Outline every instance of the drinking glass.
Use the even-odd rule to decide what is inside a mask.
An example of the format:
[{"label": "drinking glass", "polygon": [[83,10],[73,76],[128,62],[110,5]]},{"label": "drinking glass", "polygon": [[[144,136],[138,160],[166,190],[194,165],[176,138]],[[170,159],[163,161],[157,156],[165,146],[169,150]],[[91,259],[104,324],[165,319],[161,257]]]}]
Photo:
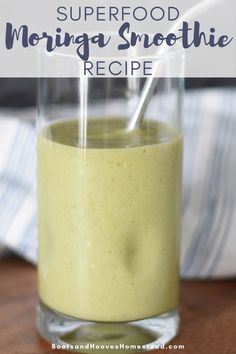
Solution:
[{"label": "drinking glass", "polygon": [[[152,93],[141,123],[133,129],[127,129],[139,101],[146,80],[138,77],[118,78],[107,77],[99,78],[43,78],[39,79],[37,129],[38,133],[37,154],[39,248],[38,273],[39,301],[37,323],[40,334],[54,345],[59,345],[82,352],[124,351],[128,353],[153,349],[170,341],[177,334],[179,327],[178,303],[179,299],[179,256],[181,224],[181,183],[182,161],[181,100],[183,90],[183,79],[168,77],[155,78],[155,89]],[[174,58],[162,58],[162,65],[168,71]]]}]

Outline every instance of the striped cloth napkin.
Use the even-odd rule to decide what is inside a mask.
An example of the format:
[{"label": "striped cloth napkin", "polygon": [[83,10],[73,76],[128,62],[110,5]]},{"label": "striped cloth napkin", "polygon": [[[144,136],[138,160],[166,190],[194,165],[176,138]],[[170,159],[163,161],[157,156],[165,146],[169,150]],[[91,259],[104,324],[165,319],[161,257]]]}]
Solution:
[{"label": "striped cloth napkin", "polygon": [[36,218],[35,187],[35,144],[36,140],[34,127],[17,119],[11,117],[5,118],[0,118],[0,226],[0,241],[1,253],[5,253],[5,247],[6,247],[30,261],[36,264],[37,256]]},{"label": "striped cloth napkin", "polygon": [[[236,89],[207,89],[188,92],[185,99],[184,116],[185,149],[184,160],[183,217],[182,251],[181,256],[181,274],[183,278],[205,278],[228,277],[236,276],[236,191],[235,184],[236,162]],[[0,225],[0,247],[6,247],[33,263],[37,263],[37,237],[35,195],[35,132],[33,127],[16,119],[9,119],[0,118]]]}]

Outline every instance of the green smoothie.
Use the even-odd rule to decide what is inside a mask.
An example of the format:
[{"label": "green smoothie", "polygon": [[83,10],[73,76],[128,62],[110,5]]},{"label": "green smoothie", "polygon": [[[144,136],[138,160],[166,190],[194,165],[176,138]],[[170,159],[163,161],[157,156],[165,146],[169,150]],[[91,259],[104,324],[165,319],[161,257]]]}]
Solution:
[{"label": "green smoothie", "polygon": [[50,308],[76,318],[95,321],[129,321],[147,318],[175,309],[178,304],[179,242],[180,226],[182,137],[167,124],[160,122],[151,122],[143,123],[141,128],[128,133],[124,132],[126,121],[118,118],[107,121],[100,119],[90,119],[86,131],[87,141],[82,140],[83,135],[76,120],[67,120],[55,122],[43,129],[38,139],[38,184],[39,236],[39,291],[41,301]]}]

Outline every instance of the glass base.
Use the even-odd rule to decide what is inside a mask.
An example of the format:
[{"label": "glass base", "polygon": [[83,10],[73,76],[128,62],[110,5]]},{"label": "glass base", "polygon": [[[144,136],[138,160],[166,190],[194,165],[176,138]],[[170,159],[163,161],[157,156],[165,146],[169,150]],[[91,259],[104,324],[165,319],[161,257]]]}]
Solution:
[{"label": "glass base", "polygon": [[158,349],[158,346],[162,348],[168,343],[177,335],[179,327],[179,319],[178,310],[174,310],[170,312],[154,317],[142,320],[115,323],[109,322],[94,322],[75,319],[54,311],[48,308],[43,304],[39,302],[37,317],[37,325],[40,335],[51,343],[53,349],[66,349],[73,351],[84,353],[134,353]]}]

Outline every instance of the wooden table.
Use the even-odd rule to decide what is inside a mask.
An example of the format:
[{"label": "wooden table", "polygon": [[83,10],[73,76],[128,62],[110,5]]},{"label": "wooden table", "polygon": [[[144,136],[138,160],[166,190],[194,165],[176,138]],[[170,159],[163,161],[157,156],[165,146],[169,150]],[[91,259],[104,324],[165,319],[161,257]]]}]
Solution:
[{"label": "wooden table", "polygon": [[[181,312],[182,322],[180,334],[171,344],[181,344],[185,346],[185,350],[164,350],[164,352],[169,353],[202,354],[232,354],[236,353],[236,280],[230,281],[199,281],[183,282],[181,288]],[[49,344],[44,341],[38,336],[35,325],[35,309],[37,301],[36,272],[34,267],[19,259],[8,259],[0,262],[0,354],[33,354],[64,353],[66,351],[52,350]],[[163,351],[154,351],[153,353],[160,353]]]}]

